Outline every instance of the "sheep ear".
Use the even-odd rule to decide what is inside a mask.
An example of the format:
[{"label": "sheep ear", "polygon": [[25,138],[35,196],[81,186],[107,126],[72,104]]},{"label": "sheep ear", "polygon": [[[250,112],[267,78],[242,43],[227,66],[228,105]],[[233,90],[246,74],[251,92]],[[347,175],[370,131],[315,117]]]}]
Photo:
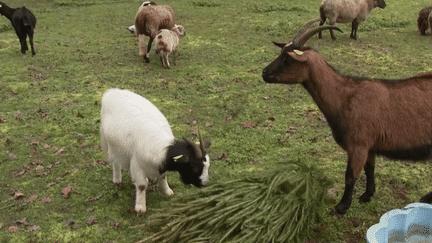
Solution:
[{"label": "sheep ear", "polygon": [[307,61],[307,54],[306,56],[305,52],[298,50],[294,49],[293,51],[289,51],[288,53],[290,56],[292,58],[300,62],[304,62]]}]

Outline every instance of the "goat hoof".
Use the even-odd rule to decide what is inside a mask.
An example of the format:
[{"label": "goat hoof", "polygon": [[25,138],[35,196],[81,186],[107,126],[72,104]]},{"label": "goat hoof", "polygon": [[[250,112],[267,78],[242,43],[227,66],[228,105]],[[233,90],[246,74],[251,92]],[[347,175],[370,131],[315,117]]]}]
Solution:
[{"label": "goat hoof", "polygon": [[366,203],[371,201],[371,196],[373,195],[369,195],[365,193],[363,193],[359,198],[359,202],[362,203]]},{"label": "goat hoof", "polygon": [[330,214],[338,218],[339,219],[343,218],[343,217],[345,213],[342,213],[338,212],[338,210],[336,208],[332,210]]},{"label": "goat hoof", "polygon": [[145,62],[148,63],[150,62],[150,59],[148,57],[144,57]]}]

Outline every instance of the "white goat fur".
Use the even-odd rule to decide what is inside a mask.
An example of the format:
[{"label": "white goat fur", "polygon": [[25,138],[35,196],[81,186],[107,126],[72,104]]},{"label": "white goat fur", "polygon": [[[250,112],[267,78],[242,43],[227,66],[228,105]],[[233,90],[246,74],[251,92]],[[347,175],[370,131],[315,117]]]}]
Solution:
[{"label": "white goat fur", "polygon": [[173,53],[173,58],[174,64],[176,64],[177,50],[179,45],[179,41],[180,37],[185,35],[185,31],[183,26],[179,25],[175,25],[171,30],[165,29],[160,30],[156,36],[155,39],[156,51],[159,55],[162,63],[165,68],[170,68],[169,57],[170,53]]},{"label": "white goat fur", "polygon": [[106,91],[102,99],[101,120],[100,136],[101,138],[101,145],[107,160],[113,164],[113,182],[117,184],[121,182],[121,169],[128,170],[136,187],[136,201],[135,210],[138,212],[146,212],[146,189],[148,185],[148,179],[154,180],[158,180],[162,192],[167,196],[173,195],[173,192],[168,185],[165,173],[160,174],[159,169],[166,156],[168,146],[175,140],[169,124],[167,120],[157,107],[143,97],[128,90],[112,89]]}]

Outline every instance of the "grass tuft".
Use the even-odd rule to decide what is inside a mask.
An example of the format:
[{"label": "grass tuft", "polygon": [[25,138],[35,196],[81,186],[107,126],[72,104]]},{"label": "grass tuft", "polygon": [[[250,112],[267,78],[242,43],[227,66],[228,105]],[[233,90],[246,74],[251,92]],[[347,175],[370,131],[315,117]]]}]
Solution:
[{"label": "grass tuft", "polygon": [[213,185],[193,195],[172,200],[170,205],[152,215],[147,222],[146,226],[156,227],[160,231],[140,242],[277,242],[299,242],[308,237],[312,226],[316,223],[323,206],[327,200],[327,189],[331,187],[333,183],[316,164],[308,161],[297,160],[293,162],[285,163],[278,170],[256,173],[244,178]]}]

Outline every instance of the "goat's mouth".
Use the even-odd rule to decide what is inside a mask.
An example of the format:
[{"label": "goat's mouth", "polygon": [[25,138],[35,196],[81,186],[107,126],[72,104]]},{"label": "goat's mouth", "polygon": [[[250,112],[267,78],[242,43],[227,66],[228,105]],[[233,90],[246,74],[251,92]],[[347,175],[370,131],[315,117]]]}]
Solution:
[{"label": "goat's mouth", "polygon": [[264,72],[263,72],[262,76],[263,80],[267,83],[276,83],[278,82],[278,78],[273,75],[270,75]]}]

